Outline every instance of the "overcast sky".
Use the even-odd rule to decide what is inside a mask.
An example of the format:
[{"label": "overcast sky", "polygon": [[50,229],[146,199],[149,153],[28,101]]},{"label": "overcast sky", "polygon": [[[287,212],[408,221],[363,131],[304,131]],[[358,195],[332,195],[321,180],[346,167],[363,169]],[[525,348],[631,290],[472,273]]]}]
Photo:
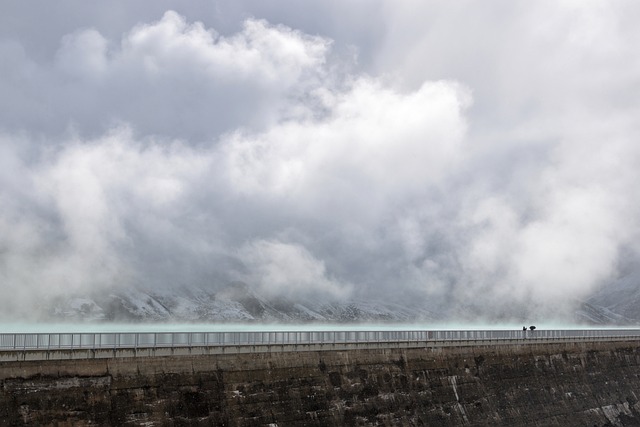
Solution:
[{"label": "overcast sky", "polygon": [[640,190],[640,4],[632,1],[304,1],[106,1],[7,1],[0,5],[0,283],[4,313],[37,298],[134,286],[148,289],[196,286],[212,290],[239,279],[263,294],[296,298],[390,298],[491,314],[528,308],[539,315],[560,312],[616,278],[625,264],[635,264],[639,256]]}]

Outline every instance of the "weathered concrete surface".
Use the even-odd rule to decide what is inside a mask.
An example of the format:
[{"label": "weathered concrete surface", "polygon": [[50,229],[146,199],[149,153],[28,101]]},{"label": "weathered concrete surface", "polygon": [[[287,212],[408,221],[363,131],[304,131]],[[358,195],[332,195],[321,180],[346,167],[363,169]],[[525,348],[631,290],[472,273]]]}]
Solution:
[{"label": "weathered concrete surface", "polygon": [[203,355],[131,358],[0,362],[0,425],[39,425],[72,426],[94,425],[221,426],[328,426],[359,425],[416,426],[479,425],[640,426],[640,342],[615,342],[401,349],[374,349],[272,353]]}]

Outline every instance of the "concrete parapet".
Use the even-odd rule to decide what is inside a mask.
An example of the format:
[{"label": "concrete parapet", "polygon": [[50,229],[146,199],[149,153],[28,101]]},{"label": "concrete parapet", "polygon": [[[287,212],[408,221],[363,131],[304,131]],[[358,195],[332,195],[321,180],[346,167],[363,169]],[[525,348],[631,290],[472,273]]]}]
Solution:
[{"label": "concrete parapet", "polygon": [[598,338],[530,339],[472,340],[444,340],[417,342],[413,341],[385,342],[320,343],[304,344],[267,344],[263,345],[249,344],[230,345],[157,347],[80,349],[6,350],[0,352],[0,362],[8,362],[48,360],[66,360],[156,357],[178,356],[265,353],[336,351],[368,349],[398,349],[421,348],[431,349],[454,348],[496,348],[501,347],[508,348],[510,352],[515,348],[529,349],[533,346],[542,346],[567,345],[583,343],[594,343],[623,342],[636,343],[640,341],[628,337]]}]

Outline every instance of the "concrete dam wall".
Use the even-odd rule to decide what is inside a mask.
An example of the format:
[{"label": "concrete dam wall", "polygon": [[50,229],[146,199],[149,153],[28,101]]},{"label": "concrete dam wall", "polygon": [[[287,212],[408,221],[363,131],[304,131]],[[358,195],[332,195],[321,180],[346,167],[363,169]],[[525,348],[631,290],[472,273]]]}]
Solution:
[{"label": "concrete dam wall", "polygon": [[635,341],[487,345],[407,348],[368,348],[326,351],[306,351],[130,357],[8,361],[0,362],[0,426],[30,425],[73,426],[97,425],[164,426],[485,426],[551,425],[564,426],[640,426],[640,343]]}]

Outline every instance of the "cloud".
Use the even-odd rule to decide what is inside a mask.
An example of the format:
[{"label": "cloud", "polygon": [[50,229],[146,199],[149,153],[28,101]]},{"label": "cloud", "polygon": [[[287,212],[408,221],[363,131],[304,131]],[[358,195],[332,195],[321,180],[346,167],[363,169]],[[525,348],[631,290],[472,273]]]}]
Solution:
[{"label": "cloud", "polygon": [[638,222],[634,217],[638,212],[638,201],[629,195],[638,177],[633,165],[638,159],[639,151],[626,134],[636,134],[628,126],[612,129],[609,124],[585,122],[580,130],[564,134],[565,138],[549,151],[547,160],[529,180],[518,183],[526,193],[497,192],[474,194],[468,210],[462,212],[463,224],[468,233],[465,237],[466,248],[459,252],[467,286],[460,288],[467,295],[477,294],[481,305],[492,305],[483,296],[490,299],[528,301],[531,307],[553,313],[564,309],[599,287],[615,279],[620,265],[620,251],[629,246],[637,239]]},{"label": "cloud", "polygon": [[[85,135],[99,135],[118,123],[134,123],[137,132],[184,138],[194,142],[212,142],[220,133],[240,127],[265,127],[281,115],[292,114],[289,99],[303,96],[309,86],[317,85],[329,45],[328,40],[315,36],[310,36],[283,26],[272,26],[261,20],[246,20],[240,33],[224,37],[198,23],[189,24],[176,12],[168,11],[158,22],[138,25],[126,33],[119,43],[108,40],[95,29],[80,29],[63,37],[52,64],[40,64],[26,57],[20,44],[5,43],[4,48],[12,64],[2,77],[8,90],[0,103],[0,109],[7,112],[22,104],[26,104],[18,114],[9,114],[3,126],[13,129],[28,129],[32,131],[63,132],[70,126]],[[46,108],[46,113],[33,115],[36,104]]]},{"label": "cloud", "polygon": [[236,133],[226,140],[225,152],[232,189],[248,196],[275,197],[289,204],[290,209],[303,211],[332,208],[327,214],[341,221],[360,220],[368,215],[390,207],[391,198],[402,204],[406,199],[438,185],[455,171],[463,156],[463,141],[466,125],[463,114],[471,99],[466,89],[452,82],[427,82],[415,92],[400,93],[369,79],[359,79],[345,92],[322,94],[324,117],[319,120],[288,121],[259,134]]},{"label": "cloud", "polygon": [[257,285],[262,294],[273,296],[286,296],[293,298],[316,296],[322,298],[343,298],[349,295],[353,285],[328,277],[328,273],[324,262],[316,258],[303,246],[278,241],[256,240],[242,246],[239,250],[239,257],[249,272],[244,278],[249,283]]},{"label": "cloud", "polygon": [[[39,151],[37,142],[11,135],[2,137],[5,170],[3,206],[0,222],[3,230],[3,267],[5,288],[28,294],[39,293],[45,298],[65,293],[86,292],[91,289],[108,289],[139,283],[146,272],[136,270],[136,258],[146,253],[136,246],[135,237],[150,232],[159,233],[161,228],[146,229],[145,225],[169,221],[182,197],[189,180],[202,166],[203,160],[183,151],[181,144],[146,144],[132,140],[130,132],[124,128],[115,130],[99,139],[87,141],[72,140],[53,148],[45,148],[36,159],[30,159],[24,152]],[[7,299],[9,313],[14,301]],[[173,235],[172,244],[179,244]]]},{"label": "cloud", "polygon": [[[382,13],[352,29],[321,18],[312,23],[302,16],[245,2],[232,15],[244,17],[220,30],[196,19],[190,6],[152,16],[122,5],[123,20],[97,19],[92,11],[82,12],[99,24],[66,28],[45,55],[33,47],[34,34],[0,35],[0,52],[7,66],[0,68],[0,155],[0,275],[12,295],[5,308],[35,292],[80,292],[124,286],[165,287],[188,285],[216,288],[239,278],[272,295],[304,297],[380,297],[422,302],[431,308],[476,314],[566,313],[575,303],[616,275],[622,249],[637,247],[639,204],[635,189],[638,177],[637,77],[640,63],[632,53],[640,34],[631,18],[636,6],[562,3],[457,5],[434,3],[382,2]],[[349,52],[358,39],[367,59],[359,64]],[[343,10],[352,17],[355,7],[331,3],[320,10]]]}]

